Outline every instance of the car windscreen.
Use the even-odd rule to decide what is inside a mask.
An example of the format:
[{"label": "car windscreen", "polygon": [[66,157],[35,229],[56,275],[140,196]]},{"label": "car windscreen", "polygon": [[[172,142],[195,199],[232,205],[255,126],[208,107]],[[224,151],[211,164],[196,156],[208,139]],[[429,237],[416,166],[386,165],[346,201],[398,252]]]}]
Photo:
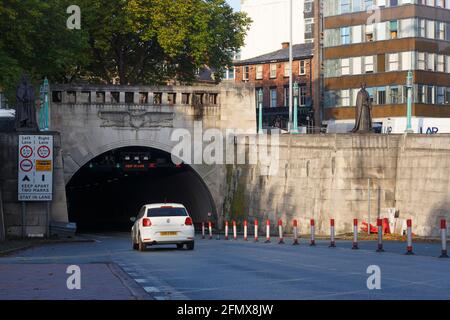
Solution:
[{"label": "car windscreen", "polygon": [[161,208],[156,208],[148,209],[147,212],[147,217],[165,217],[184,216],[189,216],[184,208],[167,207],[163,207]]}]

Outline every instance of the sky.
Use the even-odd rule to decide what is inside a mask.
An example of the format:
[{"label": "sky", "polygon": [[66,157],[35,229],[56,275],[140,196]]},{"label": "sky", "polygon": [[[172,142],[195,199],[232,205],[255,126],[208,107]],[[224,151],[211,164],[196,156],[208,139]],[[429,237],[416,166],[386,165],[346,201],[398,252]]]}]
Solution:
[{"label": "sky", "polygon": [[234,11],[239,11],[240,7],[240,0],[226,0],[231,7],[233,7]]}]

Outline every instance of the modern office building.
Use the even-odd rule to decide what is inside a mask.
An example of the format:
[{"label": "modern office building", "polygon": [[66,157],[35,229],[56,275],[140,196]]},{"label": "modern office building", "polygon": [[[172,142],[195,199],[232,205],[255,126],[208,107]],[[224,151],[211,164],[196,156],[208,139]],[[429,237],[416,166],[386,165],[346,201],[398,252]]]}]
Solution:
[{"label": "modern office building", "polygon": [[323,16],[323,54],[322,58],[324,82],[324,94],[322,124],[328,125],[328,132],[345,132],[353,128],[356,98],[361,83],[365,83],[372,99],[374,121],[382,132],[404,132],[406,128],[407,100],[406,80],[409,69],[413,72],[412,131],[425,133],[450,132],[450,0],[322,0]]}]

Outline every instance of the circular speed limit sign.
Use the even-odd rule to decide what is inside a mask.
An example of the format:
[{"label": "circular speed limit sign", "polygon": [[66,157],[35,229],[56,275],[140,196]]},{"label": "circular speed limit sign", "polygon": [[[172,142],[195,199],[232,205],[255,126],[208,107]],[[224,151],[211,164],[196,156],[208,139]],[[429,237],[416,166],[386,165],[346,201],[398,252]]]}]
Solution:
[{"label": "circular speed limit sign", "polygon": [[23,146],[22,146],[20,150],[20,155],[24,158],[30,158],[32,155],[33,154],[33,150],[31,146],[27,145]]},{"label": "circular speed limit sign", "polygon": [[40,146],[37,151],[38,156],[42,158],[47,158],[50,154],[50,149],[46,146]]}]

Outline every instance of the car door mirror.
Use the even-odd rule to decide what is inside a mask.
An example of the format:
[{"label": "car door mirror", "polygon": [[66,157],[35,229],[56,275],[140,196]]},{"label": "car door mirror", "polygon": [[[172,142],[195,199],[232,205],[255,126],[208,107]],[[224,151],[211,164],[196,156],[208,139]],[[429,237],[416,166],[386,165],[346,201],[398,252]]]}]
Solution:
[{"label": "car door mirror", "polygon": [[130,221],[133,222],[137,221],[136,220],[136,217],[130,217]]}]

